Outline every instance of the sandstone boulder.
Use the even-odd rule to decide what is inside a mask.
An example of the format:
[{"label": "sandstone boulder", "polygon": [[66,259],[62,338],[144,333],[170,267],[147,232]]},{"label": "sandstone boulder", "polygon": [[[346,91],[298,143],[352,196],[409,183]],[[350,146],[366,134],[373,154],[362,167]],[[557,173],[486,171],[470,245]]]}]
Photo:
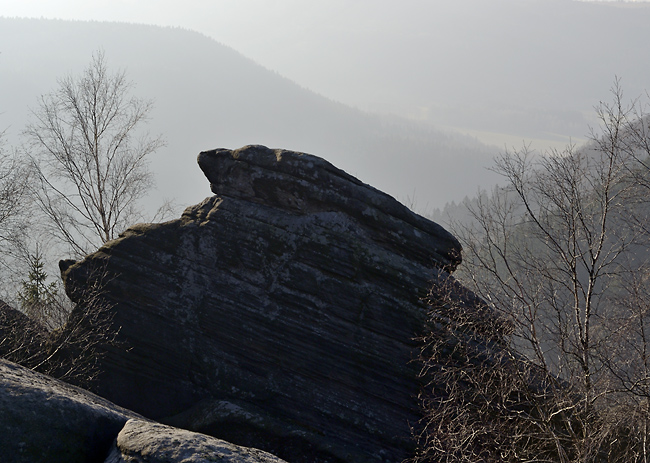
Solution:
[{"label": "sandstone boulder", "polygon": [[151,422],[131,411],[122,408],[89,392],[33,371],[4,359],[0,359],[0,462],[5,463],[157,463],[196,463],[220,461],[226,463],[283,463],[280,459],[259,450],[240,447],[203,435]]},{"label": "sandstone boulder", "polygon": [[314,155],[250,146],[235,151],[220,149],[199,154],[199,162],[216,195],[186,210],[180,219],[162,224],[136,226],[79,262],[60,263],[67,293],[83,307],[80,291],[100,272],[104,279],[104,297],[113,308],[113,322],[124,349],[108,350],[99,362],[103,373],[96,389],[97,393],[150,418],[228,440],[237,444],[259,447],[291,462],[348,461],[353,462],[400,461],[409,456],[413,447],[409,426],[417,420],[417,366],[411,362],[426,315],[421,299],[459,263],[460,245],[445,229],[415,214],[389,196],[369,186]]},{"label": "sandstone boulder", "polygon": [[0,460],[4,463],[74,463],[103,462],[113,441],[127,420],[139,416],[93,394],[0,358]]},{"label": "sandstone boulder", "polygon": [[208,463],[217,461],[223,463],[284,463],[281,459],[260,450],[236,446],[221,440],[201,434],[196,433],[142,420],[130,419],[118,435],[114,447],[104,463]]}]

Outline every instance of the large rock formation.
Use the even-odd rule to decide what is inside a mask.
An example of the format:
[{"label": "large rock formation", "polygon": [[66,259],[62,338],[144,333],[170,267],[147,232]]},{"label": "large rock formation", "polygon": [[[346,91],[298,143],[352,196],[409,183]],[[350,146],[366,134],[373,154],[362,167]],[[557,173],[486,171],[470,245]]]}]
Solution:
[{"label": "large rock formation", "polygon": [[0,462],[5,463],[189,463],[205,463],[217,461],[225,463],[284,463],[280,459],[259,450],[240,447],[211,437],[151,422],[128,410],[124,409],[88,392],[0,358]]},{"label": "large rock formation", "polygon": [[102,273],[105,299],[113,305],[114,320],[123,348],[110,349],[100,361],[103,374],[96,390],[100,395],[153,419],[216,436],[241,445],[254,445],[292,462],[345,461],[355,462],[400,461],[409,456],[413,446],[409,426],[417,420],[417,366],[412,363],[415,346],[413,338],[421,332],[426,315],[421,302],[429,287],[444,278],[459,263],[460,245],[441,227],[415,214],[390,197],[314,156],[250,145],[235,151],[220,149],[199,154],[199,163],[216,195],[186,210],[180,219],[162,224],[136,226],[79,262],[63,261],[60,265],[68,294],[83,306],[79,290]]}]

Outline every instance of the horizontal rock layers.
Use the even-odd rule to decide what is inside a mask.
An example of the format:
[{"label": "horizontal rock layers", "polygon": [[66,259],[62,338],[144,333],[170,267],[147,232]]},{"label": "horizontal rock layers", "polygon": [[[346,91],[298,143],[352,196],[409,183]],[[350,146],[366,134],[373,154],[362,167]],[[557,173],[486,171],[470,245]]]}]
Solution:
[{"label": "horizontal rock layers", "polygon": [[420,299],[459,262],[459,243],[439,226],[411,212],[389,196],[367,185],[316,156],[250,145],[235,151],[222,149],[200,153],[199,162],[216,195],[186,210],[180,219],[162,224],[135,226],[79,263],[64,261],[61,266],[67,292],[74,300],[99,272],[104,280],[104,297],[112,306],[122,348],[111,348],[101,360],[102,375],[96,392],[147,417],[269,451],[290,462],[345,461],[402,461],[412,450],[409,424],[417,420],[417,385],[413,338],[421,332],[426,315]]}]

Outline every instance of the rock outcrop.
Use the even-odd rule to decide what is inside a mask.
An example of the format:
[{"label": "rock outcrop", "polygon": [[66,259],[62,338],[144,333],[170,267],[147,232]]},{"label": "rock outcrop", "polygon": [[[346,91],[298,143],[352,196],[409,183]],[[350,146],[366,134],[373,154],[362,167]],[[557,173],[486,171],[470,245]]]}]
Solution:
[{"label": "rock outcrop", "polygon": [[239,447],[211,437],[151,422],[131,411],[122,408],[93,394],[0,358],[0,460],[4,463],[127,463],[203,463],[218,461],[225,463],[284,463],[280,459],[259,450]]},{"label": "rock outcrop", "polygon": [[80,389],[0,358],[0,458],[3,463],[27,463],[46,462],[51,463],[102,462],[108,453],[113,441],[128,419],[139,417],[134,413],[118,407],[106,400]]},{"label": "rock outcrop", "polygon": [[259,447],[291,462],[398,462],[409,456],[413,446],[409,426],[417,420],[417,366],[411,362],[426,315],[421,298],[459,263],[460,245],[445,229],[415,214],[389,196],[369,186],[314,155],[250,146],[234,151],[222,149],[200,153],[198,161],[216,195],[186,210],[180,219],[161,224],[135,226],[80,262],[62,261],[61,267],[67,293],[83,307],[78,292],[102,271],[105,298],[113,307],[113,322],[126,349],[109,349],[99,362],[103,373],[95,392],[146,417],[191,430],[203,432],[238,444]]}]

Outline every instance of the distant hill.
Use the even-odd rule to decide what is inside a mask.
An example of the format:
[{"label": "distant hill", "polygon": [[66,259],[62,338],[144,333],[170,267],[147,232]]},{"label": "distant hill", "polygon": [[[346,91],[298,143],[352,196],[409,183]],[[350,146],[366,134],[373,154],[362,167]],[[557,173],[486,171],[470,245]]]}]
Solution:
[{"label": "distant hill", "polygon": [[[364,109],[421,118],[435,124],[443,124],[478,134],[486,140],[508,140],[508,144],[521,142],[523,138],[563,144],[571,137],[573,141],[584,138],[593,119],[593,106],[605,99],[616,75],[621,78],[627,97],[633,98],[650,89],[650,61],[646,59],[650,42],[650,2],[551,0],[410,0],[406,2],[378,2],[374,0],[332,0],[320,2],[245,0],[256,4],[265,14],[236,17],[237,28],[215,28],[212,35],[228,43],[247,43],[240,51],[272,69],[324,94]],[[291,21],[301,27],[265,28],[267,40],[270,44],[283,43],[283,47],[270,47],[262,40],[243,40],[249,31],[270,22],[283,24],[281,6],[290,7],[292,12]],[[354,71],[342,78],[332,63],[343,63]],[[216,20],[222,27],[226,20]]]},{"label": "distant hill", "polygon": [[79,74],[90,61],[92,53],[101,47],[104,51],[109,68],[124,69],[136,85],[134,94],[156,100],[149,129],[153,133],[162,133],[169,144],[151,160],[157,176],[158,195],[176,199],[182,205],[194,204],[210,194],[209,186],[196,164],[196,156],[200,151],[220,147],[232,148],[253,144],[304,151],[321,156],[364,181],[422,209],[441,207],[447,202],[475,192],[477,184],[488,185],[493,183],[484,167],[490,164],[495,149],[470,138],[400,119],[391,119],[366,113],[321,97],[247,59],[237,52],[201,34],[183,29],[115,23],[0,18],[0,129],[7,128],[7,140],[16,144],[31,107],[36,107],[38,96],[56,88],[56,79],[70,73]]}]

